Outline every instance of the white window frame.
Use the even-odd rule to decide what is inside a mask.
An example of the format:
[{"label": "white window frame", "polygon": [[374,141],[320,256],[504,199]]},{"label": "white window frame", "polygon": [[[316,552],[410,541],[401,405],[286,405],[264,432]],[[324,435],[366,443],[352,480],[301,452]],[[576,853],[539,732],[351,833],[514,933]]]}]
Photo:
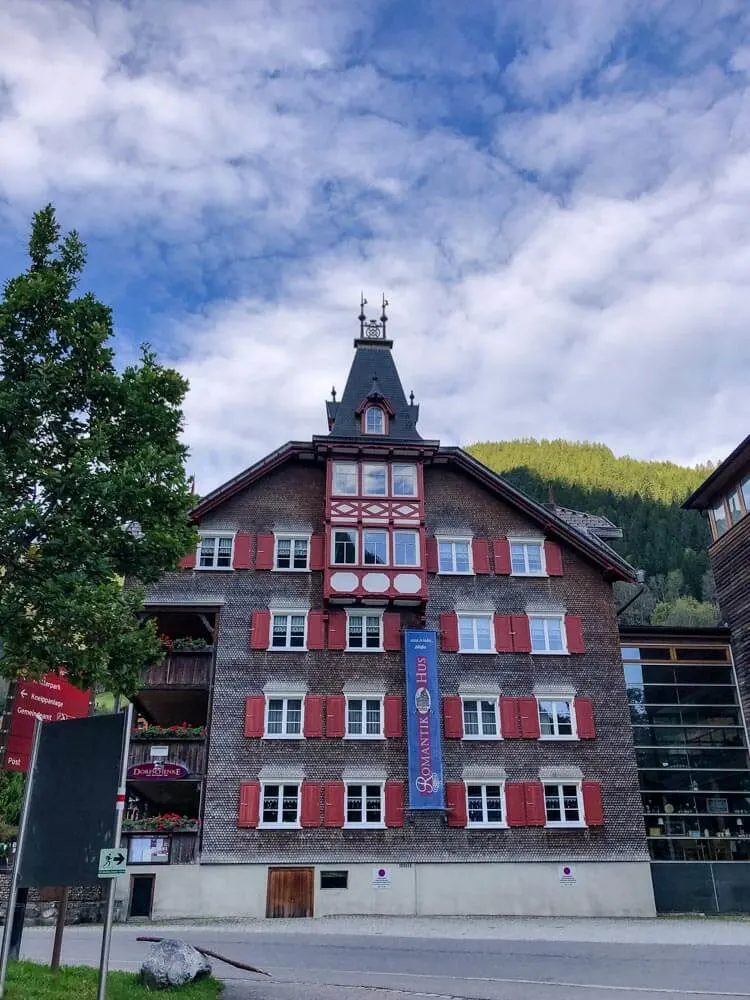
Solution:
[{"label": "white window frame", "polygon": [[[345,705],[345,738],[353,740],[384,740],[384,699],[382,695],[370,693],[347,693]],[[379,732],[375,734],[366,733],[366,701],[377,701],[379,705]],[[351,701],[362,701],[362,733],[351,733],[349,727],[349,707]]]},{"label": "white window frame", "polygon": [[[479,828],[502,829],[508,827],[507,818],[507,806],[505,792],[505,778],[494,780],[487,778],[479,780],[467,779],[463,779],[465,784],[467,828]],[[487,802],[487,786],[499,786],[502,815],[503,819],[499,822],[487,820],[488,809]],[[483,817],[481,821],[471,820],[469,809],[469,786],[479,786],[482,790],[482,807]]]},{"label": "white window frame", "polygon": [[[502,739],[500,723],[498,699],[496,695],[467,694],[461,696],[462,712],[463,739],[471,741],[493,741]],[[478,713],[478,720],[480,732],[477,734],[467,734],[466,729],[465,706],[465,702],[473,702],[477,703]],[[494,707],[495,725],[495,734],[485,734],[481,709],[481,702],[492,702]]]},{"label": "white window frame", "polygon": [[[392,565],[391,537],[390,533],[386,527],[368,525],[361,528],[361,565],[369,567],[387,567]],[[385,536],[385,563],[365,563],[365,533],[377,533]],[[339,528],[333,530],[343,530]]]},{"label": "white window frame", "polygon": [[[449,575],[474,576],[472,536],[459,536],[455,535],[447,536],[441,536],[437,535],[436,539],[438,550],[438,575]],[[448,570],[442,569],[440,565],[440,544],[450,544],[454,547],[456,544],[467,545],[468,551],[468,561],[469,569],[465,572],[454,569]],[[452,550],[452,565],[456,566],[455,547]]]},{"label": "white window frame", "polygon": [[[394,497],[417,498],[419,491],[418,468],[415,463],[403,462],[393,462],[390,468],[390,495]],[[395,493],[395,480],[396,476],[395,471],[396,467],[413,469],[414,473],[414,493]]]},{"label": "white window frame", "polygon": [[[302,652],[307,651],[308,627],[308,621],[309,609],[301,609],[269,608],[270,617],[269,640],[268,650],[274,652]],[[274,620],[275,616],[288,616],[286,631],[287,646],[277,646],[273,645],[274,627]],[[289,644],[291,639],[291,618],[295,616],[303,616],[304,620],[304,631],[303,644],[300,646],[292,646]]]},{"label": "white window frame", "polygon": [[[386,432],[386,415],[384,410],[380,405],[372,404],[365,407],[364,418],[364,433],[370,435],[383,436]],[[370,429],[369,424],[369,413],[378,413],[380,416],[380,429]]]},{"label": "white window frame", "polygon": [[[522,577],[548,577],[544,544],[544,539],[537,538],[509,537],[508,540],[511,564],[511,575]],[[525,568],[523,572],[516,571],[513,567],[512,545],[520,545],[527,546],[532,545],[540,547],[541,571],[530,571],[529,566],[528,552],[524,548],[524,562]]]},{"label": "white window frame", "polygon": [[[346,644],[345,651],[359,653],[379,653],[384,651],[384,635],[383,610],[372,608],[357,608],[346,609]],[[361,647],[350,647],[350,619],[353,617],[360,617],[364,620],[362,624],[363,630],[362,636],[364,644],[366,641],[366,617],[375,617],[379,618],[380,643],[378,647],[368,647],[364,645]]]},{"label": "white window frame", "polygon": [[[420,545],[419,532],[411,529],[399,529],[393,530],[392,545],[392,566],[402,568],[419,568],[421,564],[420,551]],[[416,561],[413,563],[402,563],[396,561],[396,536],[401,534],[408,534],[414,537],[415,541],[415,551]]]},{"label": "white window frame", "polygon": [[[206,531],[200,532],[200,539],[196,551],[196,556],[195,569],[204,571],[225,572],[233,570],[235,539],[235,532],[227,531]],[[204,538],[215,538],[217,541],[215,546],[213,558],[214,562],[211,566],[201,566],[201,553],[202,543]],[[217,566],[216,562],[218,558],[219,546],[218,540],[221,538],[231,538],[230,562],[228,566]]]},{"label": "white window frame", "polygon": [[[556,612],[544,613],[528,613],[529,627],[532,647],[531,652],[534,655],[568,655],[567,635],[566,631],[565,614]],[[533,646],[533,633],[531,627],[531,622],[535,620],[548,620],[553,619],[559,620],[561,624],[562,650],[542,649],[535,649]],[[545,626],[545,641],[548,646],[549,638],[548,630]]]},{"label": "white window frame", "polygon": [[[280,779],[264,778],[261,782],[261,787],[259,817],[259,828],[272,829],[297,829],[301,827],[300,821],[301,801],[301,779]],[[264,821],[264,803],[266,792],[266,786],[279,786],[279,799],[277,807],[277,817],[281,814],[283,806],[283,792],[284,786],[295,786],[297,790],[297,814],[294,822],[285,822],[278,820],[274,822]]]},{"label": "white window frame", "polygon": [[[368,497],[377,497],[384,498],[389,496],[389,467],[387,463],[379,462],[364,462],[361,466],[361,495]],[[383,493],[368,493],[366,490],[366,474],[368,469],[380,469],[384,470],[385,476],[385,488]]]},{"label": "white window frame", "polygon": [[[359,495],[359,483],[360,471],[358,462],[338,461],[332,462],[332,481],[331,485],[332,491],[332,496],[338,497],[355,496]],[[354,468],[355,485],[354,492],[341,492],[337,489],[336,482],[336,475],[339,467]]]},{"label": "white window frame", "polygon": [[[344,783],[345,787],[344,804],[344,828],[355,829],[385,829],[385,796],[384,792],[385,782],[381,779],[353,778],[347,778]],[[366,814],[366,787],[380,787],[380,810],[381,818],[379,822],[349,822],[348,814],[349,787],[354,785],[363,786],[363,801],[362,812]]]},{"label": "white window frame", "polygon": [[[274,570],[278,572],[310,572],[310,534],[286,532],[281,532],[274,535]],[[296,541],[304,541],[306,544],[306,565],[303,569],[292,566],[288,567],[280,567],[278,564],[278,552],[279,542],[282,541],[290,541],[290,562],[294,563],[294,549]]]},{"label": "white window frame", "polygon": [[[482,611],[457,611],[458,627],[459,653],[475,655],[494,655],[496,652],[496,641],[494,631],[494,616],[492,612]],[[490,648],[486,650],[475,648],[466,648],[462,646],[461,625],[461,618],[470,618],[474,619],[481,618],[488,619],[489,623],[490,641]],[[473,633],[475,640],[477,636],[477,631],[476,626],[473,626]]]},{"label": "white window frame", "polygon": [[[582,790],[582,779],[542,779],[544,803],[545,807],[545,826],[552,828],[586,828]],[[564,813],[564,804],[562,790],[563,786],[575,786],[576,790],[579,820],[573,821],[551,821],[547,819],[546,790],[547,786],[557,786],[561,808],[561,813]]]},{"label": "white window frame", "polygon": [[[353,526],[344,526],[338,525],[331,528],[331,566],[360,566],[360,532],[358,528]],[[343,531],[351,532],[354,536],[355,557],[353,562],[337,562],[335,558],[336,554],[336,532]]]},{"label": "white window frame", "polygon": [[[293,740],[304,739],[305,692],[264,692],[265,701],[264,718],[264,739],[275,740]],[[269,733],[269,713],[271,700],[279,700],[283,701],[282,712],[282,733]],[[288,715],[288,700],[297,700],[301,701],[300,718],[300,733],[287,733]]]},{"label": "white window frame", "polygon": [[[537,694],[536,696],[540,730],[540,739],[551,741],[578,741],[576,712],[575,711],[575,698],[571,695],[549,695]],[[555,709],[553,720],[554,732],[551,734],[542,733],[541,702],[566,703],[570,706],[570,713],[572,730],[572,734],[560,734],[558,731],[559,727],[559,723],[556,710]]]}]

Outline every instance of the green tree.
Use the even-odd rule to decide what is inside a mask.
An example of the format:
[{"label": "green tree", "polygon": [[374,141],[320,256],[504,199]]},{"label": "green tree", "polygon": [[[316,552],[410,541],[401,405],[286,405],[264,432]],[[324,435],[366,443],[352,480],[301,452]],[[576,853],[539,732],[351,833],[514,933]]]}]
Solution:
[{"label": "green tree", "polygon": [[693,596],[681,596],[672,601],[657,603],[652,613],[652,624],[657,625],[699,627],[708,627],[716,625],[720,619],[717,605],[697,601]]},{"label": "green tree", "polygon": [[111,310],[89,293],[73,297],[85,264],[85,247],[74,232],[62,237],[52,206],[35,214],[30,237],[28,270],[6,283],[0,307],[0,636],[4,649],[0,669],[5,676],[41,673],[64,665],[74,683],[127,693],[134,688],[140,671],[162,655],[152,622],[141,617],[142,590],[122,587],[124,577],[148,583],[170,570],[197,539],[186,515],[193,503],[184,471],[186,450],[179,440],[187,382],[175,371],[161,366],[148,346],[143,347],[139,362],[118,373],[113,363]]},{"label": "green tree", "polygon": [[[14,772],[0,772],[0,827],[18,828],[23,797],[25,780],[24,775]],[[0,829],[0,839],[6,839],[6,837]]]}]

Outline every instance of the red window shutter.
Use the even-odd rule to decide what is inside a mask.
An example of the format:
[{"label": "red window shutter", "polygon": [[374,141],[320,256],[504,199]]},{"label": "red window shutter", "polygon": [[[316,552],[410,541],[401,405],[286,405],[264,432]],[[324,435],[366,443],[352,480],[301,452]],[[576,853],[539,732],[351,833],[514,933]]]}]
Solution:
[{"label": "red window shutter", "polygon": [[557,543],[547,540],[544,544],[546,572],[550,576],[559,576],[563,575],[562,549]]},{"label": "red window shutter", "polygon": [[599,826],[604,824],[604,817],[603,802],[601,785],[599,782],[587,781],[583,781],[582,786],[585,822],[590,826]]},{"label": "red window shutter", "polygon": [[328,650],[344,650],[346,647],[346,614],[342,611],[331,611],[328,616]]},{"label": "red window shutter", "polygon": [[438,548],[438,543],[436,537],[426,537],[426,567],[428,573],[437,573],[439,569]]},{"label": "red window shutter", "polygon": [[506,782],[505,787],[505,795],[507,819],[508,825],[512,827],[526,826],[526,813],[525,784],[522,782]]},{"label": "red window shutter", "polygon": [[500,710],[501,734],[503,738],[521,738],[521,726],[518,699],[507,697],[500,697]]},{"label": "red window shutter", "polygon": [[245,711],[244,734],[246,738],[260,738],[264,736],[265,713],[265,698],[263,695],[247,696],[245,703]]},{"label": "red window shutter", "polygon": [[254,538],[250,533],[238,532],[235,536],[234,542],[233,563],[233,569],[252,569],[252,550]]},{"label": "red window shutter", "polygon": [[570,653],[584,653],[584,645],[582,621],[579,615],[566,615],[565,622],[567,641],[567,648]]},{"label": "red window shutter", "polygon": [[463,782],[445,782],[445,795],[447,815],[447,826],[456,828],[467,826],[467,808],[465,786]]},{"label": "red window shutter", "polygon": [[514,651],[519,652],[531,652],[531,638],[529,620],[526,615],[515,615],[511,617],[512,626]]},{"label": "red window shutter", "polygon": [[343,827],[344,823],[345,809],[345,791],[343,782],[326,782],[324,786],[324,826],[329,827]]},{"label": "red window shutter", "polygon": [[403,827],[404,823],[404,783],[400,781],[387,781],[385,787],[385,826],[394,828]]},{"label": "red window shutter", "polygon": [[495,639],[497,652],[513,652],[512,620],[511,616],[496,614],[494,618]]},{"label": "red window shutter", "polygon": [[310,611],[307,616],[307,646],[309,650],[322,650],[324,647],[324,614],[320,611]]},{"label": "red window shutter", "polygon": [[463,727],[463,716],[462,701],[460,697],[456,696],[444,696],[442,700],[443,716],[443,735],[445,739],[462,739],[464,734]]},{"label": "red window shutter", "polygon": [[303,782],[301,788],[300,823],[301,827],[306,828],[315,828],[320,826],[321,815],[320,804],[320,799],[321,785],[317,782]]},{"label": "red window shutter", "polygon": [[441,614],[439,619],[440,627],[440,643],[442,651],[447,652],[458,652],[459,647],[458,618],[456,614]]},{"label": "red window shutter", "polygon": [[578,737],[582,739],[594,739],[596,736],[596,731],[593,710],[593,705],[591,699],[583,697],[577,697],[574,702],[574,706],[576,721],[576,729]]},{"label": "red window shutter", "polygon": [[488,542],[484,539],[475,538],[472,542],[473,564],[474,574],[486,574],[490,573]]},{"label": "red window shutter", "polygon": [[304,700],[304,722],[303,733],[306,738],[321,738],[323,735],[323,708],[324,698],[319,695],[313,695],[307,694]]},{"label": "red window shutter", "polygon": [[250,642],[250,648],[254,650],[264,650],[268,649],[270,640],[270,611],[266,610],[254,611],[252,615]]},{"label": "red window shutter", "polygon": [[309,548],[309,568],[312,570],[324,570],[324,560],[325,540],[323,535],[317,534],[313,534],[310,539]]},{"label": "red window shutter", "polygon": [[403,699],[399,696],[386,696],[384,699],[384,734],[386,738],[401,738],[403,735]]},{"label": "red window shutter", "polygon": [[385,612],[383,616],[383,641],[384,649],[388,651],[400,651],[401,647],[401,617],[400,613],[394,612]]},{"label": "red window shutter", "polygon": [[493,540],[493,552],[495,573],[501,575],[510,575],[511,571],[510,544],[507,538]]},{"label": "red window shutter", "polygon": [[180,559],[178,565],[180,569],[191,569],[195,567],[196,563],[196,552],[194,551],[185,555]]},{"label": "red window shutter", "polygon": [[255,566],[256,570],[270,570],[273,568],[274,546],[274,536],[267,534],[258,534],[256,544],[256,555]]},{"label": "red window shutter", "polygon": [[521,730],[521,734],[523,738],[532,739],[538,739],[540,736],[540,726],[537,701],[536,698],[530,697],[518,699]]},{"label": "red window shutter", "polygon": [[526,824],[530,826],[544,826],[546,823],[546,815],[544,801],[544,790],[541,782],[528,782],[524,783],[525,793]]},{"label": "red window shutter", "polygon": [[259,820],[260,796],[260,783],[256,781],[240,782],[240,793],[239,800],[238,821],[237,825],[241,828],[253,828],[257,827]]},{"label": "red window shutter", "polygon": [[343,738],[345,734],[345,712],[346,708],[345,697],[342,695],[327,696],[326,703],[326,735],[330,738]]}]

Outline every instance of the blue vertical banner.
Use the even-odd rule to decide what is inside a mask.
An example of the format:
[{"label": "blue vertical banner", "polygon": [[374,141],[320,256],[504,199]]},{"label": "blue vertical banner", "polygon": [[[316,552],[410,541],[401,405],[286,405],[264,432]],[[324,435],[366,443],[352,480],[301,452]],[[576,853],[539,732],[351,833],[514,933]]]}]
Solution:
[{"label": "blue vertical banner", "polygon": [[409,809],[444,809],[443,780],[440,731],[440,706],[437,663],[437,632],[429,630],[405,630],[405,653],[409,787]]}]

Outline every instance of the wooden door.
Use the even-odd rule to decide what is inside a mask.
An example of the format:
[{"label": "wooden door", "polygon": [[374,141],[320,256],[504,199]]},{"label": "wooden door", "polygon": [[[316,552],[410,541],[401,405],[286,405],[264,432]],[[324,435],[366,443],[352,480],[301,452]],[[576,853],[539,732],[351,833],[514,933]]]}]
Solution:
[{"label": "wooden door", "polygon": [[269,868],[268,875],[267,904],[267,917],[313,917],[314,883],[314,868]]},{"label": "wooden door", "polygon": [[131,875],[131,888],[129,912],[129,916],[133,918],[144,917],[151,917],[154,890],[155,876],[151,874],[145,875]]}]

